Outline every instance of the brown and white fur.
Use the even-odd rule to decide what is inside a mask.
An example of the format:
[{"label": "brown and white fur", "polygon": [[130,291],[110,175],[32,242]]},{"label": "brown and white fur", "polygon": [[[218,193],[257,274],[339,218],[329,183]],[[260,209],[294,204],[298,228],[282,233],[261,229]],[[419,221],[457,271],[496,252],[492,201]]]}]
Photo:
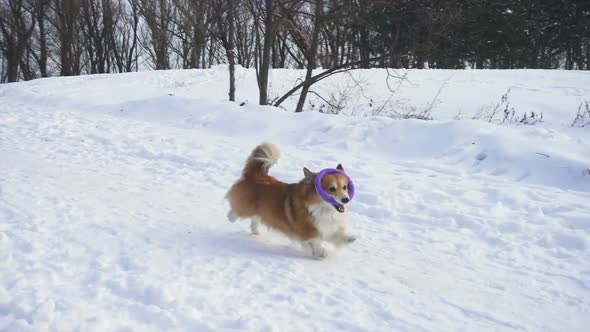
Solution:
[{"label": "brown and white fur", "polygon": [[[228,219],[233,223],[239,218],[251,218],[251,230],[253,234],[259,234],[259,224],[261,223],[284,234],[290,238],[299,241],[306,247],[310,248],[313,257],[317,259],[325,258],[328,254],[322,242],[327,241],[337,246],[352,242],[356,239],[346,234],[346,225],[347,211],[340,212],[332,205],[324,201],[315,190],[314,182],[316,174],[304,167],[304,179],[297,183],[288,184],[280,181],[268,174],[269,168],[277,162],[280,156],[279,150],[274,144],[264,143],[255,148],[250,155],[243,170],[241,178],[231,187],[226,195],[230,205]],[[322,188],[339,202],[347,203],[349,199],[347,187],[349,179],[340,174],[327,174],[322,179]],[[338,170],[344,171],[342,165],[337,165]]]}]

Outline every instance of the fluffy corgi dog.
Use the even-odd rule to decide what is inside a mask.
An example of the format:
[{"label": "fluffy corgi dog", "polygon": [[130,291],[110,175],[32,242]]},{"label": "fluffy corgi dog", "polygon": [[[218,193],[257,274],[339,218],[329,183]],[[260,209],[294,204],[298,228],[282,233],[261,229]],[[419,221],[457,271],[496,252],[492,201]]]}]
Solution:
[{"label": "fluffy corgi dog", "polygon": [[[343,167],[339,164],[336,170],[329,174],[322,174],[321,178],[316,181],[317,174],[303,167],[304,178],[300,182],[289,184],[280,181],[268,174],[269,168],[277,162],[280,156],[279,150],[274,144],[264,143],[255,148],[250,155],[243,170],[241,178],[230,188],[226,195],[230,206],[230,210],[227,215],[229,220],[233,222],[240,218],[251,218],[251,230],[253,234],[259,234],[259,227],[261,223],[284,234],[290,238],[301,242],[303,246],[309,248],[313,257],[317,259],[325,258],[327,253],[323,243],[326,241],[338,246],[355,241],[355,237],[347,235],[346,224],[347,213],[345,205],[351,198],[350,191],[352,184],[349,178],[344,173]],[[316,186],[321,186],[322,195],[316,190]]]}]

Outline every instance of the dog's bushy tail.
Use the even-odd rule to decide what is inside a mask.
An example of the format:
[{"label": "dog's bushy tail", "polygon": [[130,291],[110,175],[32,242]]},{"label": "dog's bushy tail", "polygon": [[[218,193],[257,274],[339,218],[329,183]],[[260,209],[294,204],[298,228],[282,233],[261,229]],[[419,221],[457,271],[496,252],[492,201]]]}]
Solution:
[{"label": "dog's bushy tail", "polygon": [[277,163],[280,157],[280,152],[277,146],[271,143],[262,143],[255,148],[250,155],[244,168],[243,173],[244,176],[252,175],[257,173],[261,174],[268,175],[268,171],[271,166]]}]

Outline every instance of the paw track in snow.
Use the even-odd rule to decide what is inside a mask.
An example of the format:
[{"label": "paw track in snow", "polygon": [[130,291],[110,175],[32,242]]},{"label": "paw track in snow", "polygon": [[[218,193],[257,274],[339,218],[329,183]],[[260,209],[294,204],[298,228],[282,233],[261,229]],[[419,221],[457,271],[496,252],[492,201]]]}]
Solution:
[{"label": "paw track in snow", "polygon": [[486,152],[481,152],[476,155],[475,159],[479,161],[483,161],[488,157]]}]

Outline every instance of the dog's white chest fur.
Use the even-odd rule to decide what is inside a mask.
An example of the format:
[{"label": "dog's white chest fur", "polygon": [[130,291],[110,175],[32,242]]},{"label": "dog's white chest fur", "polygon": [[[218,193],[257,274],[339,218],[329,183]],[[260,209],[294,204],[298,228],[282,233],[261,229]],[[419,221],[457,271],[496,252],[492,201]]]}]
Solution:
[{"label": "dog's white chest fur", "polygon": [[346,225],[345,223],[348,216],[347,210],[343,213],[338,212],[333,205],[326,202],[323,202],[311,205],[307,208],[313,217],[314,217],[316,226],[322,239],[327,239],[338,233],[344,233]]}]

